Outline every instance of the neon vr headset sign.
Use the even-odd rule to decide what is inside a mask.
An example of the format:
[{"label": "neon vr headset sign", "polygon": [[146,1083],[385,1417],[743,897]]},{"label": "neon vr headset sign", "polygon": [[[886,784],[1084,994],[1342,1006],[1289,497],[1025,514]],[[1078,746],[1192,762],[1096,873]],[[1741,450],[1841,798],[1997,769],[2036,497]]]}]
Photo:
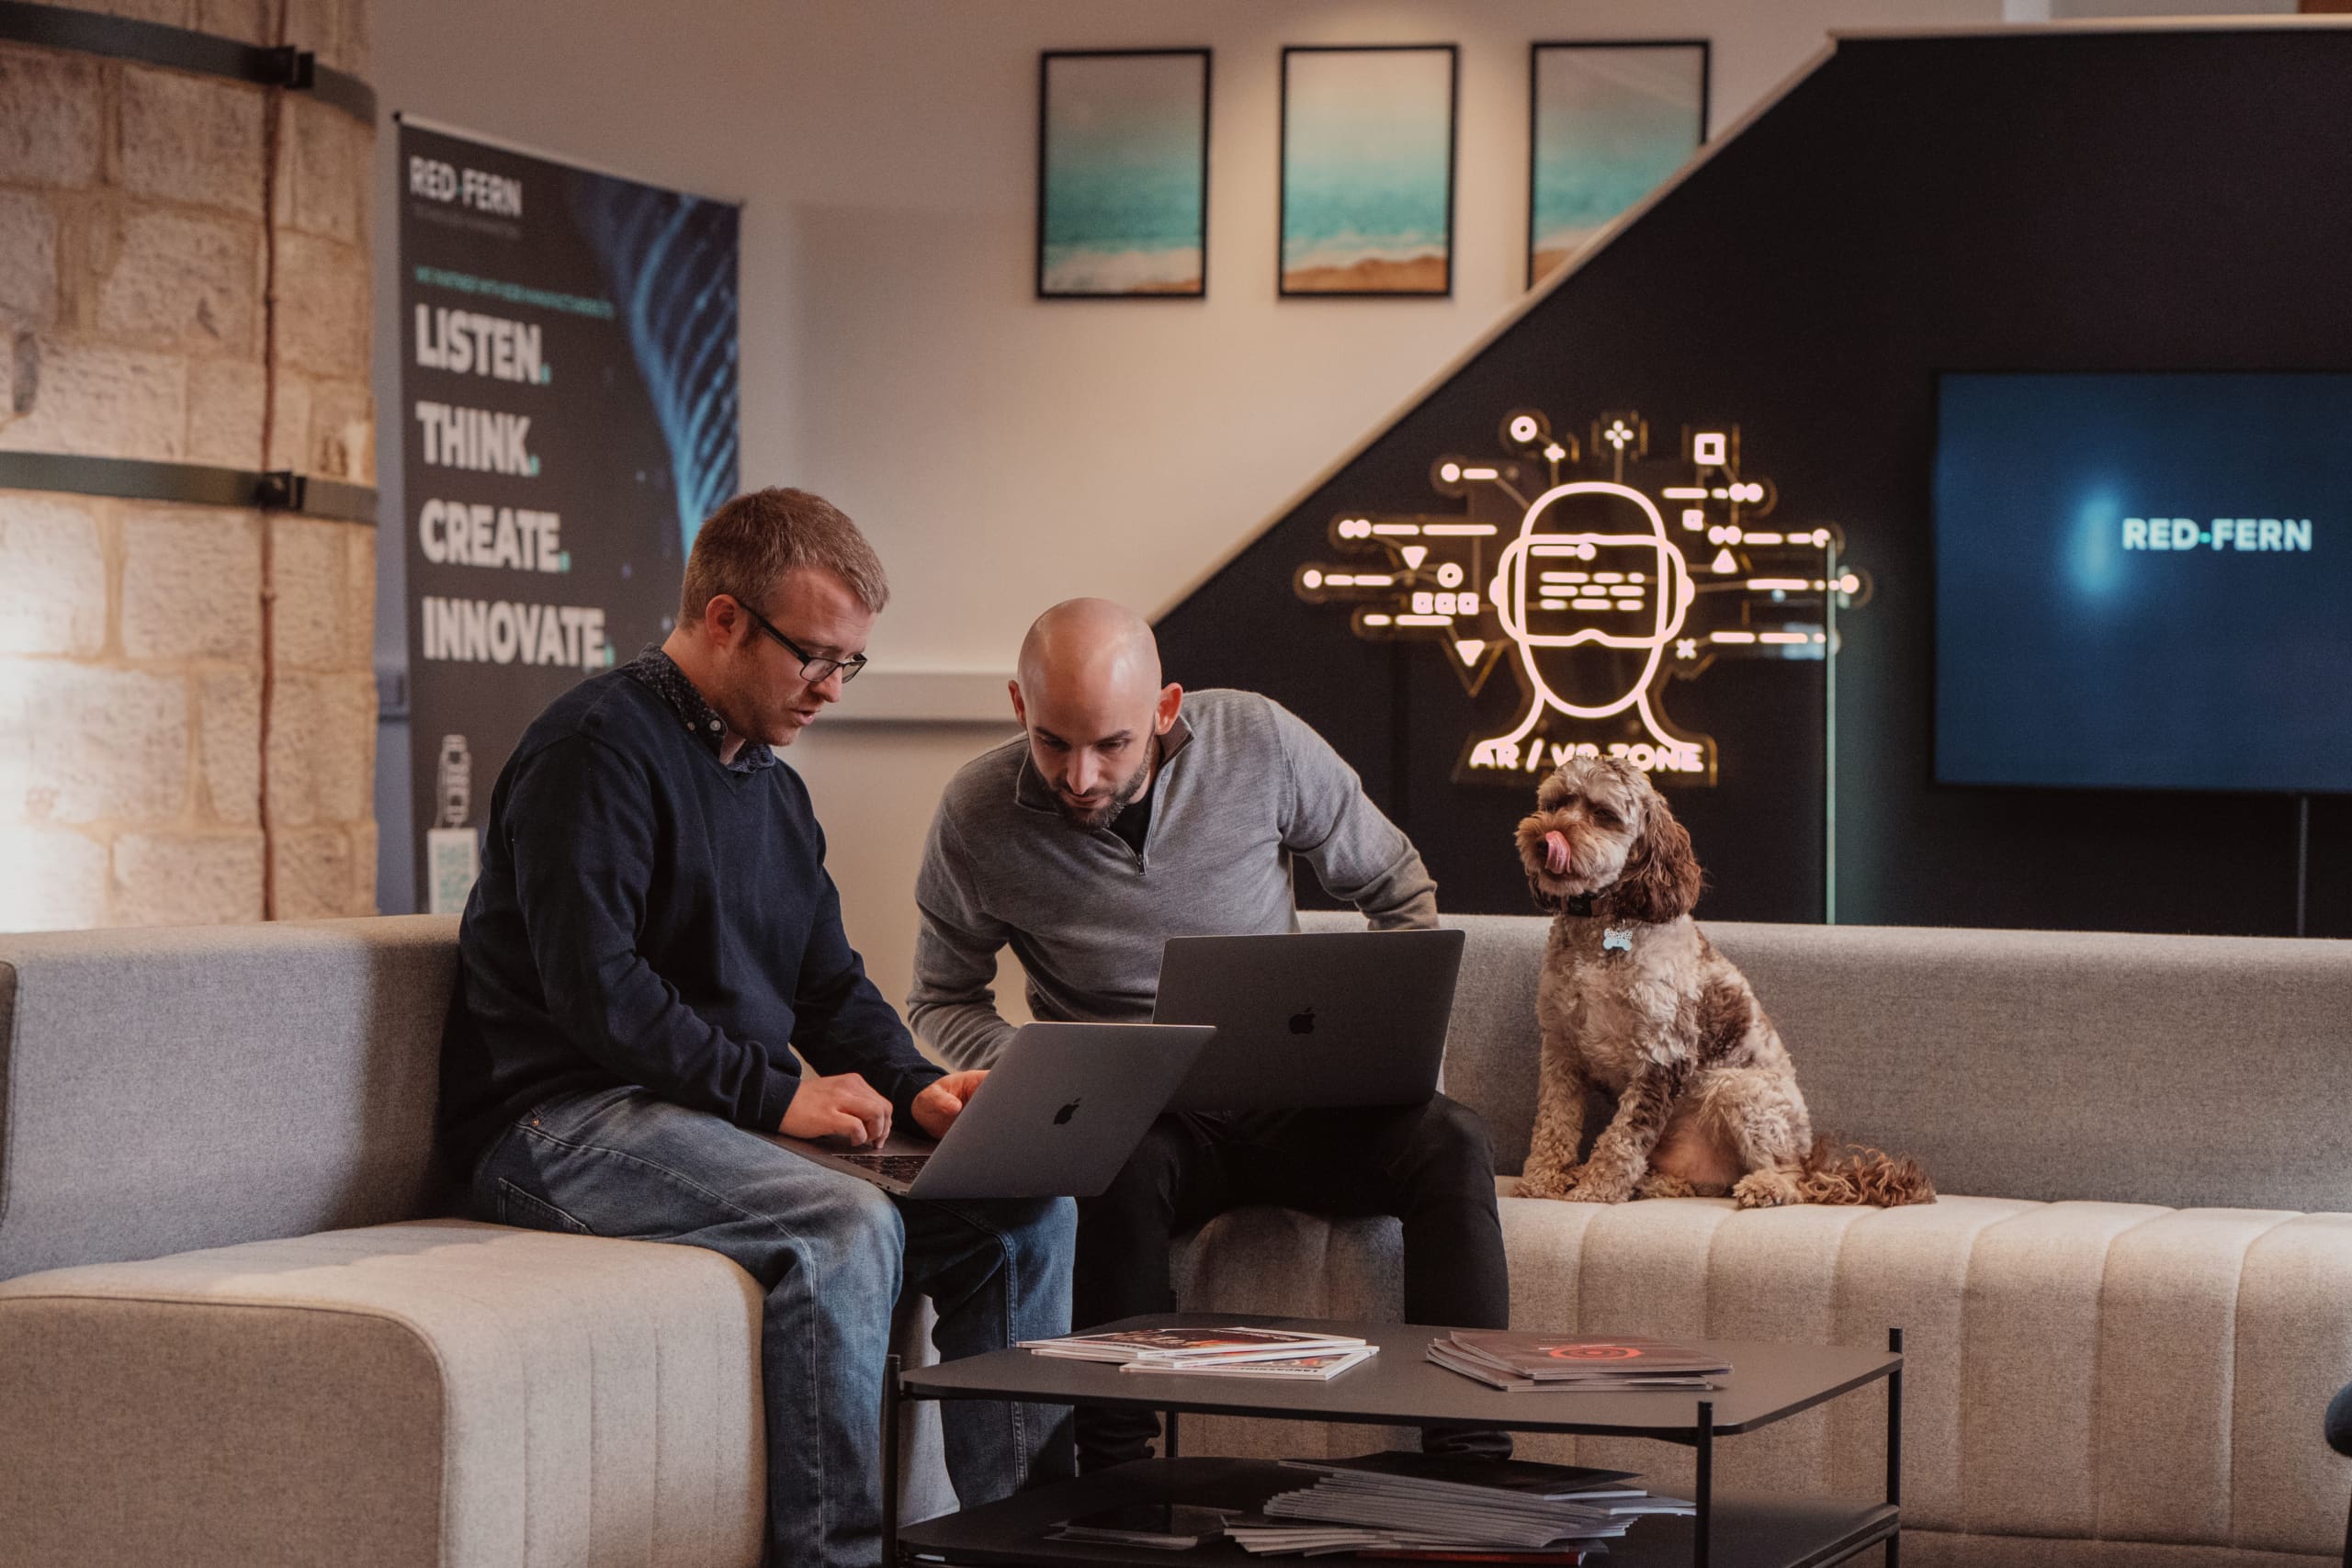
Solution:
[{"label": "neon vr headset sign", "polygon": [[1520,409],[1502,423],[1507,458],[1486,461],[1446,456],[1431,466],[1432,488],[1466,504],[1453,515],[1343,513],[1330,523],[1331,545],[1355,563],[1302,566],[1294,576],[1295,592],[1309,604],[1350,604],[1354,634],[1369,640],[1415,639],[1437,644],[1472,697],[1507,655],[1523,696],[1523,714],[1506,732],[1467,739],[1453,777],[1516,782],[1577,755],[1621,754],[1660,778],[1713,784],[1717,771],[1714,741],[1679,729],[1666,716],[1661,695],[1669,674],[1694,679],[1720,657],[1821,660],[1830,649],[1834,614],[1867,599],[1867,580],[1839,563],[1842,536],[1829,524],[1787,531],[1759,526],[1778,500],[1770,480],[1741,474],[1738,427],[1686,431],[1675,459],[1651,460],[1648,424],[1634,412],[1601,415],[1590,424],[1589,445],[1554,433],[1544,412]]}]

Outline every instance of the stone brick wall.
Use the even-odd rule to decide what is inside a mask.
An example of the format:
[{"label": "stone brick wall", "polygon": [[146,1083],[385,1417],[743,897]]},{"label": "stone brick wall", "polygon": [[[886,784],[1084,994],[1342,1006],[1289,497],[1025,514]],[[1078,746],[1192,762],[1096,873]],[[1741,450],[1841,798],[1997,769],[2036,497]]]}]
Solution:
[{"label": "stone brick wall", "polygon": [[[374,912],[373,536],[365,526],[243,510],[0,491],[0,929],[247,920]],[[261,87],[121,62],[0,43],[0,448],[284,469],[373,485],[369,259],[373,129],[297,93],[271,99]],[[87,8],[268,44],[285,10],[285,39],[356,75],[366,76],[369,0],[118,0]]]}]

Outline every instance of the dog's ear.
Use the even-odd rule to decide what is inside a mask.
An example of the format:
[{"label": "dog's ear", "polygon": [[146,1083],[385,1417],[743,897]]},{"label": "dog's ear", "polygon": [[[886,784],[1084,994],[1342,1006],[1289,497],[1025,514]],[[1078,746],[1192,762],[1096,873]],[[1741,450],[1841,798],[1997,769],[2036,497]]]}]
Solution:
[{"label": "dog's ear", "polygon": [[1674,818],[1663,797],[1651,788],[1643,806],[1644,828],[1627,858],[1625,868],[1607,895],[1614,916],[1634,923],[1664,924],[1690,914],[1701,891],[1702,877],[1687,830]]}]

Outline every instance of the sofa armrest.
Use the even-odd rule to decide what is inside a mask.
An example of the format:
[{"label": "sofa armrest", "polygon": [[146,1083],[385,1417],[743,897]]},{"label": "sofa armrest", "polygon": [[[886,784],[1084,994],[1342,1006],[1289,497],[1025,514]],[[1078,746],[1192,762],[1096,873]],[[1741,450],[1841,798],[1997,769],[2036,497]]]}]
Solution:
[{"label": "sofa armrest", "polygon": [[200,1567],[303,1562],[465,1568],[605,1558],[749,1567],[759,1562],[764,1511],[756,1286],[724,1258],[697,1249],[548,1235],[457,1222],[424,1222],[32,1275],[0,1283],[0,1568],[95,1562]]}]

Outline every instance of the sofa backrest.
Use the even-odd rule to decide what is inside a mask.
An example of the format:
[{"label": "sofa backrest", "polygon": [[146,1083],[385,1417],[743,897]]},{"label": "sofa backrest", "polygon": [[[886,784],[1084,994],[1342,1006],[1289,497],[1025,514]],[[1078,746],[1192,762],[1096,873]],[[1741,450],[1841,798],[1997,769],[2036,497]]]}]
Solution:
[{"label": "sofa backrest", "polygon": [[[2352,1212],[2352,942],[1724,923],[1708,923],[1709,936],[1748,976],[1792,1052],[1816,1127],[1918,1156],[1943,1191],[1978,1195]],[[431,1149],[441,1028],[455,966],[456,918],[401,917],[310,923],[0,936],[0,1276],[415,1217],[445,1204]],[[1548,921],[1533,916],[1452,917],[1469,935],[1448,1039],[1446,1089],[1487,1118],[1500,1171],[1518,1171],[1527,1152],[1538,1077],[1533,996]],[[1361,925],[1355,915],[1307,914],[1310,930]]]},{"label": "sofa backrest", "polygon": [[455,970],[455,918],[406,917],[254,926],[0,935],[0,1279],[68,1264],[118,1260],[413,1217],[438,1205],[431,1147],[441,1026]]},{"label": "sofa backrest", "polygon": [[[1711,941],[1746,974],[1791,1051],[1815,1128],[1917,1156],[1941,1190],[1956,1194],[2352,1212],[2352,942],[1702,922]],[[1528,915],[1449,918],[1469,933],[1447,1047],[1446,1090],[1487,1118],[1500,1171],[1516,1172],[1524,1162],[1536,1096],[1538,1043],[1532,1001],[1549,920]],[[1310,929],[1361,924],[1351,914],[1306,916]]]}]

